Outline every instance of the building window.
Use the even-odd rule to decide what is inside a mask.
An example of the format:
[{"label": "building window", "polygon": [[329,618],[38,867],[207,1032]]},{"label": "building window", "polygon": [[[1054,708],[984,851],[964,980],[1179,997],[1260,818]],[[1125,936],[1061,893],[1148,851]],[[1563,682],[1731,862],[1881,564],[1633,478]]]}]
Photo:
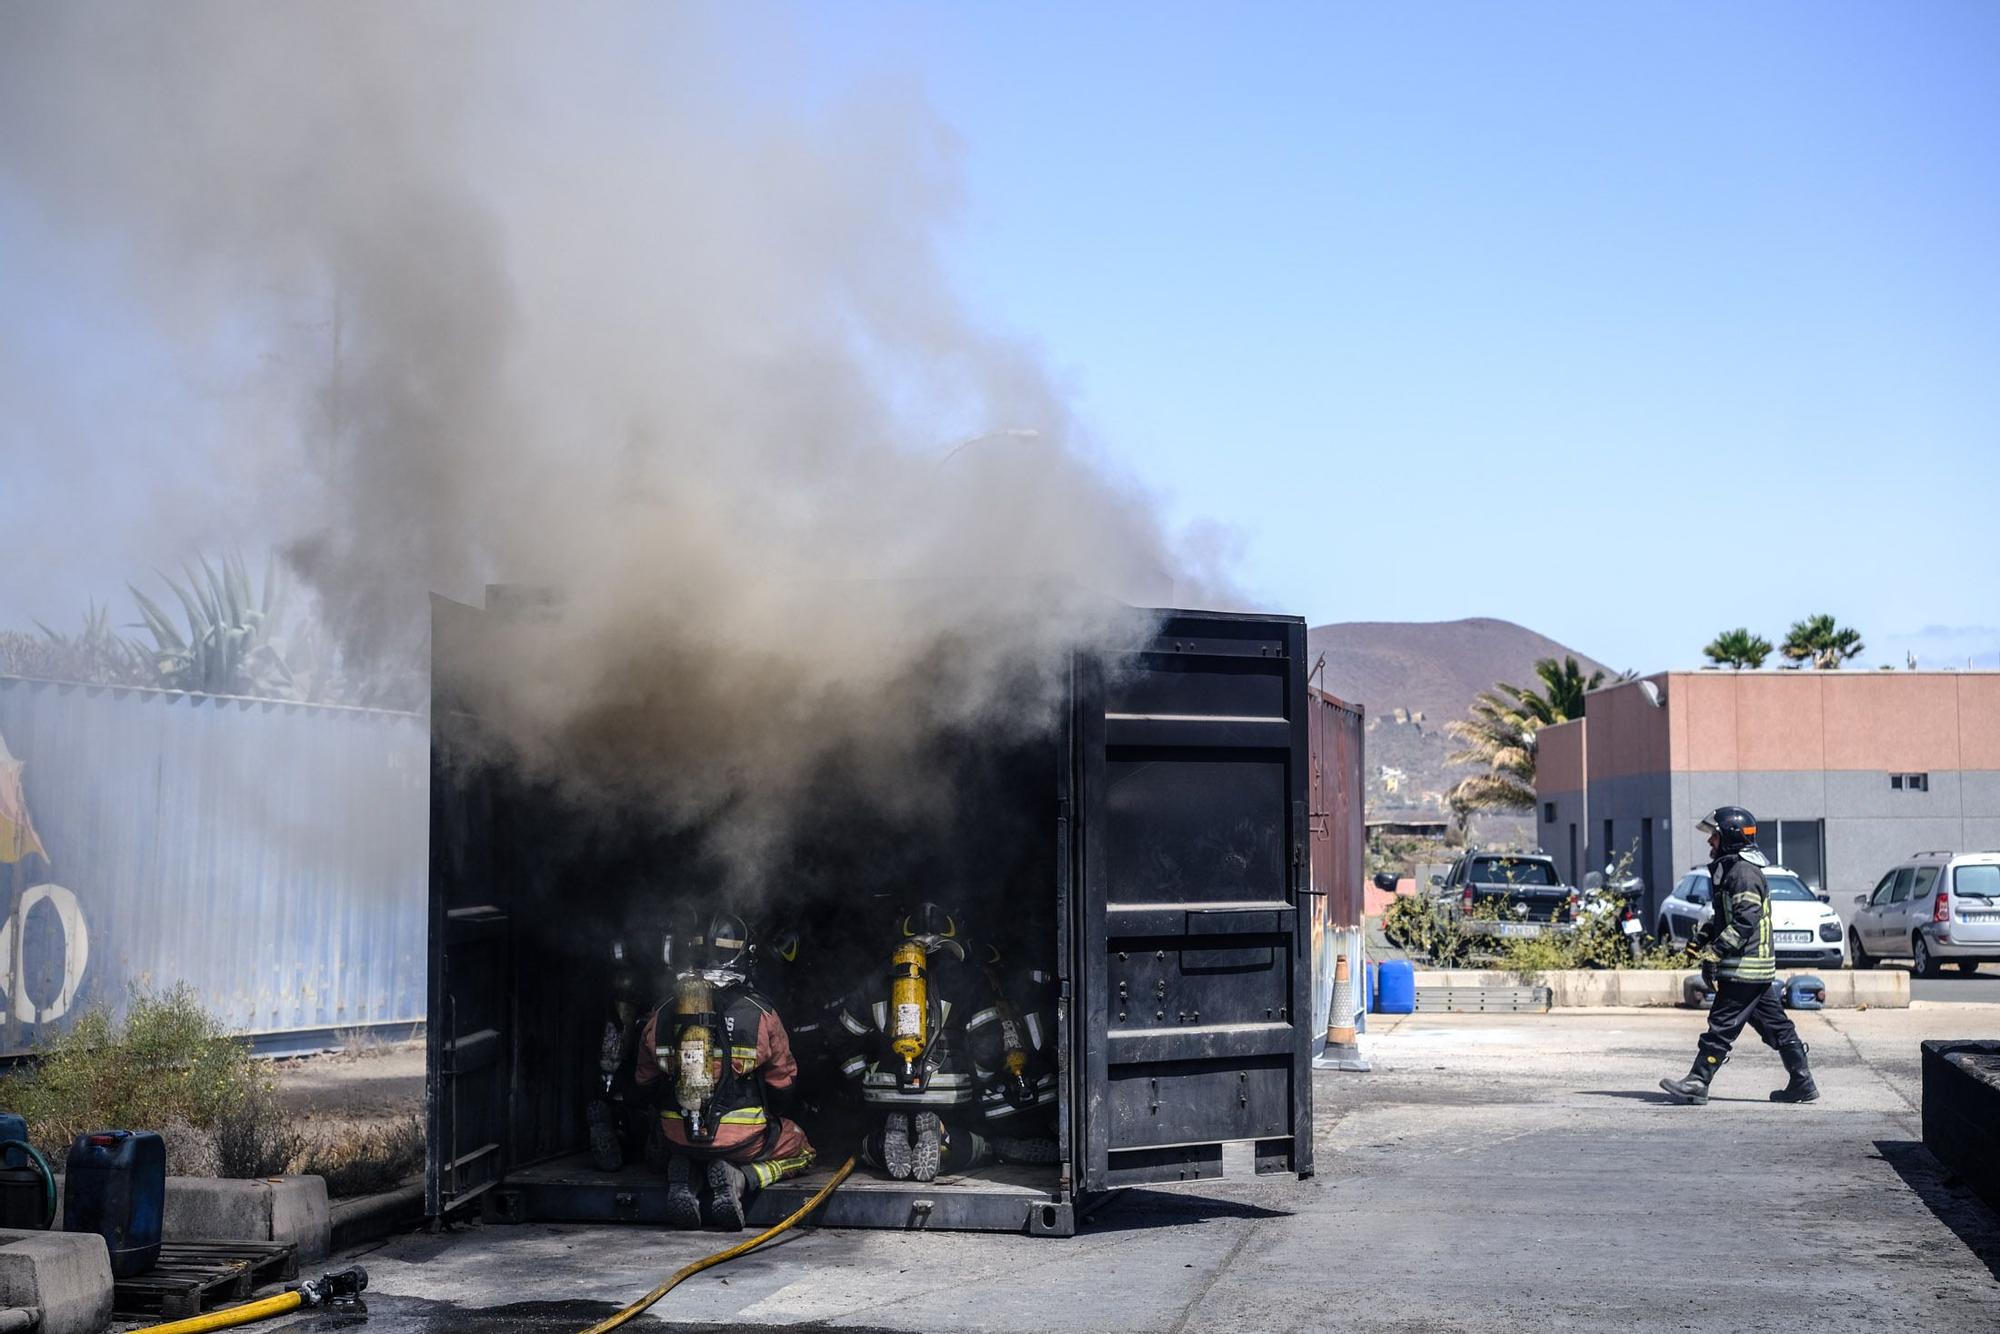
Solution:
[{"label": "building window", "polygon": [[1910,773],[1908,774],[1890,774],[1890,785],[1892,790],[1917,791],[1928,791],[1928,773]]},{"label": "building window", "polygon": [[1556,819],[1556,808],[1554,802],[1545,802],[1543,805],[1543,822],[1553,824]]}]

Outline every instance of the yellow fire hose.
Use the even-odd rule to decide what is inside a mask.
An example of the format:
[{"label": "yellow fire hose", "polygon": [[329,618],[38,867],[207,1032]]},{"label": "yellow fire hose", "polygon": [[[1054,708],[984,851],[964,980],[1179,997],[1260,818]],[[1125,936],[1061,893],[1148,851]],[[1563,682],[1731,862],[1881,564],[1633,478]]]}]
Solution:
[{"label": "yellow fire hose", "polygon": [[814,1210],[849,1176],[857,1163],[851,1155],[828,1181],[803,1206],[779,1223],[750,1239],[686,1265],[642,1298],[588,1329],[581,1334],[604,1334],[621,1326],[648,1309],[684,1280],[700,1272],[746,1254],[791,1228]]},{"label": "yellow fire hose", "polygon": [[359,1295],[368,1282],[365,1269],[354,1267],[299,1284],[297,1289],[224,1310],[135,1330],[131,1334],[192,1334],[229,1328],[280,1315],[300,1308],[328,1306],[336,1310],[366,1312]]},{"label": "yellow fire hose", "polygon": [[297,1309],[305,1303],[296,1290],[225,1310],[136,1330],[132,1334],[190,1334],[227,1328],[278,1315]]}]

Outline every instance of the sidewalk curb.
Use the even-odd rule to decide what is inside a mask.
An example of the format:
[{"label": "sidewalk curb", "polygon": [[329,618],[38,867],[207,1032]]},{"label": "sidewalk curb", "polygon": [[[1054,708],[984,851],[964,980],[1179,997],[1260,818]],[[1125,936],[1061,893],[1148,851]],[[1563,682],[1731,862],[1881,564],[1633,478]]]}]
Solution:
[{"label": "sidewalk curb", "polygon": [[331,1206],[331,1250],[335,1253],[406,1230],[420,1223],[423,1217],[424,1188],[421,1180],[389,1191],[338,1201]]}]

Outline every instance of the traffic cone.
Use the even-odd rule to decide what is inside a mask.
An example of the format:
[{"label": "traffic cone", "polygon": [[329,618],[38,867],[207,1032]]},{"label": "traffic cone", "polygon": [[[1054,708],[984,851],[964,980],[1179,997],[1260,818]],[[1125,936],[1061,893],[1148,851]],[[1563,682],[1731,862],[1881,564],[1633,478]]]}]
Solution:
[{"label": "traffic cone", "polygon": [[1353,1020],[1356,1008],[1353,979],[1347,955],[1342,953],[1337,956],[1323,1053],[1314,1059],[1314,1068],[1366,1071],[1370,1068],[1359,1052]]}]

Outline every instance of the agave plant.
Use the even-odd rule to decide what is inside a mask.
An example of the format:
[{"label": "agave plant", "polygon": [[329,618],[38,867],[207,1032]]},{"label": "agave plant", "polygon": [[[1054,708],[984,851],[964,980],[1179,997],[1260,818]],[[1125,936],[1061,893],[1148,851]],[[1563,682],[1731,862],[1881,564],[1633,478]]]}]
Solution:
[{"label": "agave plant", "polygon": [[261,594],[254,586],[239,554],[222,557],[219,570],[205,557],[199,558],[199,570],[184,565],[186,584],[164,574],[160,576],[187,616],[185,635],[173,618],[135,585],[128,584],[143,617],[140,627],[152,636],[150,655],[157,685],[193,693],[251,696],[289,700],[301,697],[298,683],[286,659],[280,635],[285,595],[274,558],[267,559]]}]

